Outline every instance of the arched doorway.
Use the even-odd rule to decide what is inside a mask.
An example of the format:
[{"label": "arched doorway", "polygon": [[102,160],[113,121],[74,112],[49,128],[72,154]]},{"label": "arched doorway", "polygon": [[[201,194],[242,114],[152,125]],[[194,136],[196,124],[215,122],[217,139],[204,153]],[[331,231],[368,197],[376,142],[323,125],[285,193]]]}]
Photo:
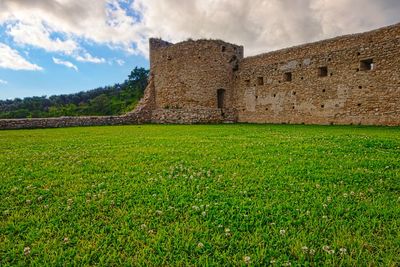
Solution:
[{"label": "arched doorway", "polygon": [[219,109],[223,109],[224,107],[224,100],[225,90],[223,89],[218,89],[217,92],[217,106]]}]

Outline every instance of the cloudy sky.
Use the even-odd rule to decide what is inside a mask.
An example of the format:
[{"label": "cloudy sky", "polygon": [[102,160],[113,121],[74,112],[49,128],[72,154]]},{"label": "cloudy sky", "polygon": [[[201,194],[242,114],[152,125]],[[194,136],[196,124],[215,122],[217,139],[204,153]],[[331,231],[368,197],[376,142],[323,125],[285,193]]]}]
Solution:
[{"label": "cloudy sky", "polygon": [[245,46],[245,54],[250,55],[344,34],[364,31],[400,22],[400,0],[395,0],[0,0],[0,99],[38,95],[48,95],[75,92],[123,81],[134,66],[148,67],[148,37],[160,37],[169,41],[176,42],[191,38],[208,38],[221,39]]}]

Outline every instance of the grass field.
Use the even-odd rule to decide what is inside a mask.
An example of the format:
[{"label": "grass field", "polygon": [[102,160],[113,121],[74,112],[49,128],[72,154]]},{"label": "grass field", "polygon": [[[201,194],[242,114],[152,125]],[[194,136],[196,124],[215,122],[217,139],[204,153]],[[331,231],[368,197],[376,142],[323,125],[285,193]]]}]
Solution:
[{"label": "grass field", "polygon": [[0,131],[0,266],[17,265],[234,265],[291,265],[400,266],[400,128],[366,127],[262,125],[159,126],[146,125],[142,126],[97,127],[35,130]]}]

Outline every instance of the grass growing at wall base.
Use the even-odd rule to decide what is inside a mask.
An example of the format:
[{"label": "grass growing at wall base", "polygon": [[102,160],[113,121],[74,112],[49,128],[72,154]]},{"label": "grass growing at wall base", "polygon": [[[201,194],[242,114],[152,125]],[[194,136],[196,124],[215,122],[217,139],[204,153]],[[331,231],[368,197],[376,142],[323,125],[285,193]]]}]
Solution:
[{"label": "grass growing at wall base", "polygon": [[0,131],[0,265],[138,265],[297,265],[368,265],[399,266],[400,245],[400,128],[318,126],[262,125],[160,126],[146,125],[142,126],[100,127],[7,131]]}]

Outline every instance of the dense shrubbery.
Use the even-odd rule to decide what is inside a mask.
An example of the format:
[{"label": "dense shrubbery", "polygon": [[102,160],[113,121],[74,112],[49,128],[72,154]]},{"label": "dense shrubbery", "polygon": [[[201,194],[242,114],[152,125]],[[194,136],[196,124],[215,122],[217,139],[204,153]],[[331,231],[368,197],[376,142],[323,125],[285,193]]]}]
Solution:
[{"label": "dense shrubbery", "polygon": [[23,99],[17,98],[13,100],[0,100],[0,118],[21,118],[71,116],[94,115],[115,115],[124,113],[133,109],[142,96],[147,83],[148,75],[149,71],[143,68],[136,67],[123,83],[102,87],[84,92],[70,94],[36,97],[27,97]]}]

